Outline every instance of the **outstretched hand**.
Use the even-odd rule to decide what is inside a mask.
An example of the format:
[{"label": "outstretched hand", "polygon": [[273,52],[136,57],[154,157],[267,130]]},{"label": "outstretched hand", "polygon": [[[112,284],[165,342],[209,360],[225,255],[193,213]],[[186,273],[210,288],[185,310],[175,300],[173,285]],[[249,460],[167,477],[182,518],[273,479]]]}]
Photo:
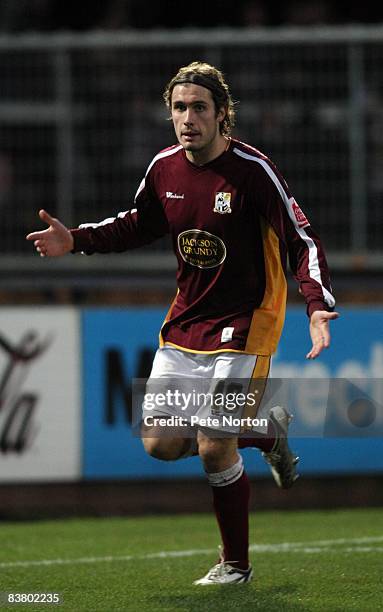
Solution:
[{"label": "outstretched hand", "polygon": [[314,311],[310,319],[310,334],[313,346],[310,351],[306,356],[307,359],[315,359],[321,352],[324,348],[328,348],[330,345],[329,321],[339,317],[339,313],[321,310],[319,311]]},{"label": "outstretched hand", "polygon": [[50,256],[61,256],[71,251],[74,246],[73,236],[65,225],[62,224],[59,220],[52,217],[44,210],[40,210],[39,215],[40,219],[50,226],[45,230],[33,232],[26,236],[26,240],[33,240],[35,248],[39,252],[41,257]]}]

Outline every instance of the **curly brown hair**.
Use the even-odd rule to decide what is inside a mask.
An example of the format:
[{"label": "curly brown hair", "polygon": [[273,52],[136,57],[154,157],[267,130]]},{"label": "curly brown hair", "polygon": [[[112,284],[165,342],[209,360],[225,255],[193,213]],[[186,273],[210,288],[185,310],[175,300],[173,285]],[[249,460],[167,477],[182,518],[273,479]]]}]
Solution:
[{"label": "curly brown hair", "polygon": [[226,111],[224,119],[220,122],[220,133],[226,136],[230,135],[233,126],[235,122],[235,115],[234,104],[227,84],[224,79],[222,72],[213,66],[207,63],[198,61],[194,61],[187,66],[181,67],[176,74],[167,85],[163,95],[167,108],[171,110],[171,99],[173,90],[176,85],[186,83],[193,83],[204,87],[210,90],[215,104],[216,114],[223,107]]}]

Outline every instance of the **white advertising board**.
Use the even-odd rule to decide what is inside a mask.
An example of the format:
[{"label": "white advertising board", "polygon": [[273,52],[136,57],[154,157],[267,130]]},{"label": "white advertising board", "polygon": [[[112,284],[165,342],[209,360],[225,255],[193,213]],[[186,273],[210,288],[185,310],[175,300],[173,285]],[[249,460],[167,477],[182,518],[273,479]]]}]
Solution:
[{"label": "white advertising board", "polygon": [[74,480],[81,475],[81,374],[80,313],[76,309],[68,307],[0,307],[0,483]]}]

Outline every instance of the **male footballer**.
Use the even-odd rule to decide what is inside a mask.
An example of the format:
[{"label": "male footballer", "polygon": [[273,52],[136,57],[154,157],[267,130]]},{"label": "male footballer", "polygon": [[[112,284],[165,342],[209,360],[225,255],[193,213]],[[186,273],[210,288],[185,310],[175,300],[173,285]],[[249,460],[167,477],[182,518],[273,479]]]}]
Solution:
[{"label": "male footballer", "polygon": [[[97,253],[120,252],[145,245],[170,232],[178,264],[177,277],[178,291],[161,329],[160,342],[148,382],[169,379],[187,382],[208,379],[214,381],[244,380],[250,382],[267,380],[272,355],[276,350],[284,324],[286,301],[286,257],[307,305],[312,346],[306,357],[313,360],[330,344],[329,321],[337,317],[326,260],[321,243],[279,172],[267,157],[255,148],[230,137],[234,119],[234,106],[228,87],[221,72],[209,64],[194,62],[179,70],[166,87],[164,98],[171,115],[178,143],[163,150],[152,160],[136,194],[134,207],[99,223],[87,223],[70,230],[43,210],[39,214],[49,228],[28,234],[41,256],[60,256],[70,252]],[[220,420],[207,421],[213,410],[207,404],[185,413],[188,419],[204,416],[204,426],[198,427],[195,440],[182,436],[182,430],[172,436],[159,436],[153,419],[143,426],[143,441],[146,451],[159,460],[173,460],[199,453],[212,492],[214,508],[221,534],[223,547],[221,558],[195,585],[238,584],[250,581],[253,573],[248,554],[248,516],[250,487],[238,447],[253,446],[261,449],[279,487],[289,488],[296,479],[296,458],[288,446],[287,437],[290,416],[285,408],[275,405],[270,411],[267,431],[254,437],[238,437],[240,429],[223,430]],[[175,407],[161,403],[154,412],[166,420],[175,417]]]}]

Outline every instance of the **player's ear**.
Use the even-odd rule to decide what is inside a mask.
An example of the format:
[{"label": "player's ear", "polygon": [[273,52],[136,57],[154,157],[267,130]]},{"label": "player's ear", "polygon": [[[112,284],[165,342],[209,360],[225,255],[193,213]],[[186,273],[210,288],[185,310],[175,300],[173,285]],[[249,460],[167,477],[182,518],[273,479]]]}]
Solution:
[{"label": "player's ear", "polygon": [[227,113],[227,111],[226,107],[222,106],[219,110],[217,114],[217,118],[219,122],[223,121]]}]

